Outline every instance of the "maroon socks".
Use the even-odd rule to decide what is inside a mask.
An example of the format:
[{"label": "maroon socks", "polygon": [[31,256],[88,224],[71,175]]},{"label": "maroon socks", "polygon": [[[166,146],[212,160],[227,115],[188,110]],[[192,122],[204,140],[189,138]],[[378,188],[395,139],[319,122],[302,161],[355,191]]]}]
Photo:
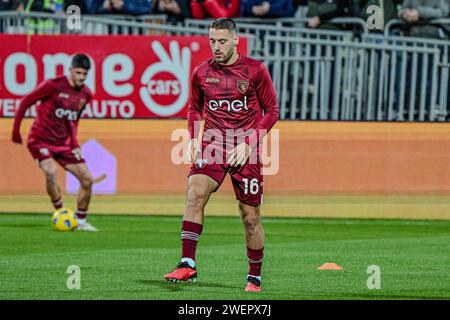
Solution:
[{"label": "maroon socks", "polygon": [[249,271],[248,275],[251,276],[259,278],[261,277],[261,271],[263,259],[264,253],[263,255],[264,248],[260,249],[252,249],[247,247],[247,253],[249,264]]},{"label": "maroon socks", "polygon": [[195,254],[198,241],[203,228],[203,225],[196,223],[188,221],[183,221],[182,226],[182,232],[181,236],[182,244],[182,261],[187,261],[191,267],[195,267]]}]

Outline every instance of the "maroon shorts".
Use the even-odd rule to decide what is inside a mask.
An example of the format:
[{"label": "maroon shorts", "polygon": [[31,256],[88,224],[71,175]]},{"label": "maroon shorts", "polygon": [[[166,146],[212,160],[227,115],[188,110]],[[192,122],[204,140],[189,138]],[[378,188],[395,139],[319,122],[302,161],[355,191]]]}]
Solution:
[{"label": "maroon shorts", "polygon": [[84,163],[85,161],[81,154],[75,154],[70,146],[55,146],[39,142],[37,143],[28,144],[28,149],[31,154],[35,160],[39,163],[46,159],[52,158],[56,161],[63,167],[70,164],[75,164]]},{"label": "maroon shorts", "polygon": [[263,189],[263,185],[262,164],[246,164],[242,166],[235,167],[231,167],[227,164],[221,164],[213,163],[211,164],[206,164],[202,167],[197,166],[194,164],[191,168],[188,176],[199,174],[203,174],[208,176],[217,182],[219,186],[214,192],[220,187],[227,173],[230,174],[236,198],[236,199],[245,204],[256,206],[260,205],[262,201]]}]

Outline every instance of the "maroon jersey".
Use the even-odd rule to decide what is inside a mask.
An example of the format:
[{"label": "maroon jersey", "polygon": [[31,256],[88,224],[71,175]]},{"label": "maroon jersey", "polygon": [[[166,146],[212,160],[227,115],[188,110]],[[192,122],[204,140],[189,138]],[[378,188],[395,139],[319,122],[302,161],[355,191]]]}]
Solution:
[{"label": "maroon jersey", "polygon": [[66,76],[63,76],[42,82],[37,88],[22,100],[15,118],[15,128],[18,129],[27,109],[34,104],[40,101],[40,105],[36,105],[37,111],[37,116],[30,131],[27,144],[44,143],[55,146],[64,146],[78,147],[77,136],[78,121],[82,110],[91,98],[92,94],[90,90],[87,86],[83,85],[79,90],[71,86]]},{"label": "maroon jersey", "polygon": [[248,57],[240,55],[237,61],[231,65],[222,65],[211,59],[196,66],[191,77],[192,88],[188,111],[188,124],[190,136],[195,138],[197,134],[194,130],[194,121],[201,121],[204,114],[205,124],[204,130],[211,130],[220,132],[226,141],[227,129],[239,130],[254,132],[244,140],[252,147],[259,143],[265,135],[260,133],[268,132],[279,118],[279,108],[274,87],[269,73],[263,63]]}]

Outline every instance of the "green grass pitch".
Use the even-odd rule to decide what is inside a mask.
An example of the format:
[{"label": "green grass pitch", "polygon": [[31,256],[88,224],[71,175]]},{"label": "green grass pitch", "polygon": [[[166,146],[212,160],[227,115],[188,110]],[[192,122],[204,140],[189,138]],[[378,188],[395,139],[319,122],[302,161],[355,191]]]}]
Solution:
[{"label": "green grass pitch", "polygon": [[[242,225],[238,217],[207,217],[197,252],[198,281],[192,284],[170,284],[163,281],[163,275],[173,269],[180,256],[180,233],[181,217],[143,216],[91,216],[90,221],[101,230],[97,233],[77,232],[62,233],[51,230],[49,215],[25,214],[20,215],[0,214],[0,299],[171,299],[332,299],[450,299],[449,269],[450,265],[450,221],[267,218],[263,218],[266,237],[265,257],[263,268],[263,293],[244,293],[245,277],[248,269]],[[81,290],[69,290],[65,284],[71,275],[66,272],[70,265],[79,265],[81,272]],[[371,274],[366,271],[372,264],[380,267],[380,289],[368,289],[367,282]],[[343,267],[344,271],[320,271],[316,269],[325,262],[334,262]]]}]

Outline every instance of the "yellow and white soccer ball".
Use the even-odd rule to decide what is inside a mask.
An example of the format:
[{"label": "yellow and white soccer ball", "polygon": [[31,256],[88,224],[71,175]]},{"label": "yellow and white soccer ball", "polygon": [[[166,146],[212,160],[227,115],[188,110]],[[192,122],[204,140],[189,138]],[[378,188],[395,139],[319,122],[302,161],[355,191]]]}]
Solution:
[{"label": "yellow and white soccer ball", "polygon": [[74,213],[72,210],[65,208],[60,208],[55,211],[52,216],[51,220],[51,224],[54,230],[67,232],[68,231],[73,231],[78,225],[78,223]]}]

